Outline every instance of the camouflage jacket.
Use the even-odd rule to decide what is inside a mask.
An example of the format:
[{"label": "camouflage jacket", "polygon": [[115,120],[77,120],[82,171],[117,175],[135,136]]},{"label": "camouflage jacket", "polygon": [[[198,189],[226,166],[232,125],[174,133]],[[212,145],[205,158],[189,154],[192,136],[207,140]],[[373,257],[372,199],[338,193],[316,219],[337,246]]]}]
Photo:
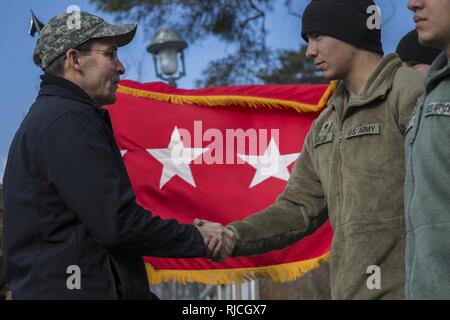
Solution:
[{"label": "camouflage jacket", "polygon": [[[330,267],[331,271],[331,291],[333,299],[403,299],[405,230],[403,204],[404,162],[404,139],[406,126],[421,91],[423,76],[414,70],[401,67],[401,60],[394,54],[389,54],[379,63],[359,96],[348,99],[345,84],[340,82],[327,107],[314,122],[304,143],[303,150],[295,164],[286,187],[275,203],[261,212],[228,226],[236,232],[238,240],[233,256],[258,254],[282,248],[312,233],[329,217],[334,233],[332,243]],[[367,283],[371,274],[367,272],[373,266],[379,267],[380,287],[369,289]]]}]

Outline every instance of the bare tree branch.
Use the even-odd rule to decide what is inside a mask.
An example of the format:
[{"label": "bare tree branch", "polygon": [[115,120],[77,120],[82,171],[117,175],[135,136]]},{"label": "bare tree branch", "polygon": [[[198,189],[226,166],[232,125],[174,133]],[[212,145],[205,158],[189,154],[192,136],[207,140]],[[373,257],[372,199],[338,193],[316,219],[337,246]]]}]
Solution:
[{"label": "bare tree branch", "polygon": [[245,28],[248,23],[253,20],[258,19],[265,16],[265,14],[263,13],[259,13],[261,14],[258,14],[252,17],[248,18],[240,24],[241,29],[242,28]]},{"label": "bare tree branch", "polygon": [[297,18],[301,19],[302,17],[302,15],[296,12],[292,9],[292,0],[285,0],[285,7],[287,8],[288,12],[288,14]]}]

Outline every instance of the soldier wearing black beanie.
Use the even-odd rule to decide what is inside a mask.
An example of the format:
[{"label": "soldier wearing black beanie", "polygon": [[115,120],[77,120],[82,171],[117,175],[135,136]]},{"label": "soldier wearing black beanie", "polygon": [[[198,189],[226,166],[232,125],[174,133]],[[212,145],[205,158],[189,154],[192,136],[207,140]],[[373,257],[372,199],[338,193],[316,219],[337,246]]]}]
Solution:
[{"label": "soldier wearing black beanie", "polygon": [[316,231],[328,217],[334,232],[331,246],[330,271],[331,295],[333,299],[403,299],[405,273],[404,256],[406,232],[404,216],[403,195],[405,164],[404,152],[405,132],[417,99],[422,93],[423,74],[412,69],[401,66],[401,60],[394,52],[384,57],[380,38],[380,26],[373,27],[371,18],[378,9],[372,0],[312,0],[303,12],[302,35],[308,42],[306,56],[313,59],[317,69],[321,70],[325,78],[338,81],[336,87],[325,108],[314,122],[304,142],[303,149],[292,170],[287,186],[274,204],[242,221],[235,221],[228,225],[238,239],[233,253],[234,257],[258,254],[282,248]]},{"label": "soldier wearing black beanie", "polygon": [[427,72],[431,64],[442,51],[438,49],[430,47],[426,47],[421,44],[418,39],[418,35],[415,29],[405,35],[400,41],[396,49],[396,53],[398,54],[404,65],[409,67],[413,67],[417,70]]},{"label": "soldier wearing black beanie", "polygon": [[306,34],[313,33],[330,36],[356,46],[357,47],[384,55],[381,42],[381,30],[376,28],[370,29],[367,24],[371,15],[368,9],[376,4],[371,0],[312,0],[308,5],[305,10],[302,17],[302,29],[301,34],[304,40],[308,42]]}]

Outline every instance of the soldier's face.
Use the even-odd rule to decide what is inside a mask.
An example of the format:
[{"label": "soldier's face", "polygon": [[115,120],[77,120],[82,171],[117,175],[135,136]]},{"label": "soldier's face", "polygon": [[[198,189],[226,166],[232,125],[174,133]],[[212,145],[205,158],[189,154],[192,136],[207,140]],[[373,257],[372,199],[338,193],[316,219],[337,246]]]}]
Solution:
[{"label": "soldier's face", "polygon": [[83,87],[93,100],[94,100],[100,105],[113,104],[116,99],[116,92],[120,78],[120,75],[124,73],[125,69],[123,65],[117,57],[117,48],[114,39],[102,39],[93,41],[89,55],[84,56],[83,73]]},{"label": "soldier's face", "polygon": [[419,41],[424,45],[446,50],[450,54],[450,0],[408,0],[408,8],[414,12],[414,20],[418,34]]},{"label": "soldier's face", "polygon": [[329,80],[345,80],[349,73],[351,67],[352,59],[355,50],[354,46],[347,43],[331,37],[315,34],[307,34],[308,40],[308,45],[306,53],[306,57],[313,59],[317,69],[323,72],[324,77]]}]

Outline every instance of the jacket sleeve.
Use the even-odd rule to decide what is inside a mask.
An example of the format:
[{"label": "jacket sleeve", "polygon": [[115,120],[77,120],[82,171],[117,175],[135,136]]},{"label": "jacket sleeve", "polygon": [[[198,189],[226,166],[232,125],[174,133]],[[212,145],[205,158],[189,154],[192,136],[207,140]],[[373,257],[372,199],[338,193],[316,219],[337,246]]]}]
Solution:
[{"label": "jacket sleeve", "polygon": [[280,194],[275,203],[262,211],[254,214],[241,221],[236,221],[227,226],[236,234],[237,242],[232,256],[246,256],[265,253],[274,250],[281,249],[293,243],[314,232],[325,222],[328,217],[327,205],[320,180],[314,168],[312,150],[313,146],[311,130],[305,141],[303,150],[296,162],[288,180],[285,190]]},{"label": "jacket sleeve", "polygon": [[424,75],[422,73],[410,68],[400,67],[395,77],[392,90],[396,94],[389,94],[389,104],[394,107],[392,109],[396,116],[398,126],[403,136],[405,136],[408,124],[416,106],[417,102],[422,94],[423,88]]},{"label": "jacket sleeve", "polygon": [[44,130],[40,138],[36,152],[39,153],[43,169],[48,178],[62,198],[68,208],[79,217],[80,223],[84,223],[97,242],[107,247],[143,255],[159,257],[205,257],[206,251],[200,232],[193,225],[181,224],[175,220],[162,219],[141,207],[135,201],[135,196],[125,168],[114,140],[101,119],[92,109],[92,114],[79,111],[66,112]]},{"label": "jacket sleeve", "polygon": [[418,91],[413,93],[409,99],[404,99],[406,100],[403,104],[399,104],[399,113],[398,124],[401,131],[404,137],[406,134],[406,130],[408,126],[408,124],[413,114],[417,104],[422,94],[422,91]]}]

